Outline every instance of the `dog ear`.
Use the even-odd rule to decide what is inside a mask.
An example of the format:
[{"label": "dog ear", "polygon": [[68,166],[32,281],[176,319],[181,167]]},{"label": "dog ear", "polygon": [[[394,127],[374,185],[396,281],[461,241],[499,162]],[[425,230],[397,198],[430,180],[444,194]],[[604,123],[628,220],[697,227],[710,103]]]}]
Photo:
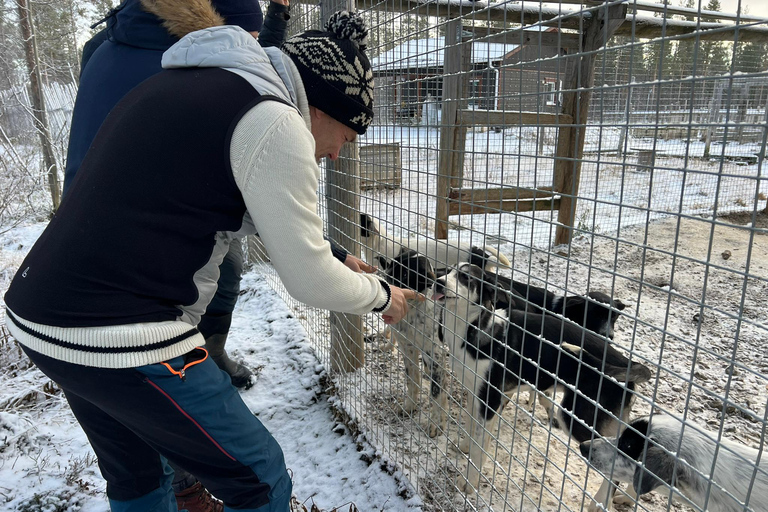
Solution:
[{"label": "dog ear", "polygon": [[619,299],[614,299],[614,308],[618,310],[619,311],[623,311],[626,307],[626,305]]},{"label": "dog ear", "polygon": [[364,213],[360,213],[360,229],[361,227],[360,236],[363,238],[367,238],[371,236],[370,230],[370,226],[371,222],[370,217]]},{"label": "dog ear", "polygon": [[498,276],[494,273],[483,270],[482,282],[483,295],[481,300],[492,302],[494,309],[506,309],[511,308],[516,309],[517,305],[510,290],[506,288],[503,284],[498,281]]},{"label": "dog ear", "polygon": [[586,309],[588,305],[587,299],[585,296],[577,295],[564,297],[562,304],[563,304],[562,315],[580,325],[585,321]]},{"label": "dog ear", "polygon": [[[607,364],[605,366],[604,373],[616,379],[620,382],[624,382],[641,383],[649,381],[652,377],[652,373],[650,369],[644,365],[633,361],[629,361],[630,367],[628,372],[625,366],[615,366]],[[595,367],[600,368],[600,366]]]},{"label": "dog ear", "polygon": [[365,213],[360,213],[360,229],[361,227],[360,236],[363,238],[369,238],[380,233],[378,226],[376,222],[372,217]]},{"label": "dog ear", "polygon": [[[671,486],[675,486],[674,479],[675,461],[674,457],[659,446],[653,445],[649,440],[644,459],[645,457],[645,465],[636,467],[633,479],[633,485],[638,495],[643,495],[665,484]],[[678,472],[681,468],[681,463],[678,463]],[[643,460],[641,455],[640,463],[642,464]]]},{"label": "dog ear", "polygon": [[492,258],[491,254],[480,248],[476,246],[472,246],[470,250],[469,259],[469,263],[473,264],[479,267],[484,270],[488,261]]}]

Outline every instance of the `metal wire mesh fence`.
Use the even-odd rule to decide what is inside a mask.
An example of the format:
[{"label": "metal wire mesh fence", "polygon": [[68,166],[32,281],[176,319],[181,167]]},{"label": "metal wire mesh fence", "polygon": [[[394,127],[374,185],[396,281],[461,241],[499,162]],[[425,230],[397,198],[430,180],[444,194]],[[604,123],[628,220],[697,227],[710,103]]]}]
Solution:
[{"label": "metal wire mesh fence", "polygon": [[[683,7],[643,2],[432,2],[372,0],[358,4],[371,27],[369,53],[376,81],[375,123],[345,158],[327,163],[320,194],[329,237],[380,268],[399,284],[409,285],[407,270],[426,271],[397,257],[405,246],[425,256],[436,272],[427,282],[429,299],[392,330],[373,315],[360,320],[306,308],[281,292],[303,322],[322,362],[332,371],[336,403],[381,458],[408,483],[406,491],[425,510],[576,510],[610,505],[613,492],[633,510],[768,510],[768,466],[764,461],[768,388],[768,325],[768,220],[765,160],[768,93],[768,19],[720,12],[719,2],[690,2]],[[293,31],[317,28],[335,6],[292,2]],[[248,241],[252,260],[267,259],[256,239]],[[470,263],[486,264],[484,274]]]}]

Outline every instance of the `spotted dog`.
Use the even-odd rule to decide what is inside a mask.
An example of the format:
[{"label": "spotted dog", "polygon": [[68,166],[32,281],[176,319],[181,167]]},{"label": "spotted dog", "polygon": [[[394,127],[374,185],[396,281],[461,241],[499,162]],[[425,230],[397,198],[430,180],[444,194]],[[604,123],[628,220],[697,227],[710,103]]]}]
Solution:
[{"label": "spotted dog", "polygon": [[[423,361],[426,370],[430,376],[431,405],[428,431],[429,437],[435,437],[438,432],[445,429],[447,405],[447,397],[443,390],[444,378],[445,350],[443,346],[435,341],[437,326],[433,301],[410,301],[406,317],[392,327],[396,343],[403,356],[405,368],[407,392],[403,408],[408,414],[418,410],[422,371],[419,366],[419,358]],[[386,278],[389,283],[400,287],[412,289],[426,295],[428,291],[433,285],[436,277],[430,261],[424,256],[414,251],[405,251],[386,263]]]},{"label": "spotted dog", "polygon": [[[749,495],[749,510],[768,512],[768,460],[761,451],[726,439],[689,422],[684,423],[671,415],[657,414],[634,419],[618,438],[581,442],[580,451],[593,467],[612,480],[631,484],[627,495],[633,498],[659,488],[667,495],[671,487],[676,489],[673,499],[694,504],[697,509],[713,512],[738,512],[748,510],[744,503]],[[595,501],[610,510],[615,489],[606,479],[595,497]],[[592,503],[590,510],[597,510],[598,506]]]},{"label": "spotted dog", "polygon": [[[470,462],[463,490],[469,494],[477,488],[489,440],[504,407],[518,392],[535,390],[544,393],[558,385],[560,404],[556,413],[559,426],[580,442],[590,439],[594,431],[609,434],[619,432],[619,419],[627,420],[635,385],[649,380],[652,374],[646,366],[632,362],[615,349],[605,338],[549,315],[536,314],[516,308],[516,295],[493,285],[494,276],[477,266],[464,263],[436,281],[433,298],[442,307],[438,335],[451,351],[451,368],[469,392],[467,411],[470,415],[469,438],[462,448],[468,449]],[[504,309],[494,309],[503,296],[509,306]]]},{"label": "spotted dog", "polygon": [[[478,247],[467,243],[441,240],[421,235],[406,237],[392,236],[386,233],[375,218],[365,213],[360,213],[360,237],[364,258],[370,264],[386,269],[392,260],[410,251],[415,251],[427,257],[434,271],[439,275],[445,274],[446,270],[463,262],[471,262],[490,271],[500,266],[511,267],[511,264],[504,254],[489,246]],[[394,346],[389,342],[391,335],[391,329],[387,327],[380,332],[366,337],[366,341],[371,342],[377,339],[384,340],[378,347],[390,351]]]},{"label": "spotted dog", "polygon": [[[610,339],[614,339],[615,325],[621,311],[625,309],[625,304],[618,299],[612,299],[608,294],[598,291],[591,291],[585,296],[579,295],[559,296],[551,291],[501,275],[493,276],[498,286],[510,291],[520,299],[516,301],[519,307],[526,311],[542,314],[550,313],[560,315],[585,328]],[[551,419],[553,405],[546,395],[539,395],[539,401],[545,408]],[[535,398],[536,392],[532,391],[528,398],[529,411],[533,412],[536,402]]]}]

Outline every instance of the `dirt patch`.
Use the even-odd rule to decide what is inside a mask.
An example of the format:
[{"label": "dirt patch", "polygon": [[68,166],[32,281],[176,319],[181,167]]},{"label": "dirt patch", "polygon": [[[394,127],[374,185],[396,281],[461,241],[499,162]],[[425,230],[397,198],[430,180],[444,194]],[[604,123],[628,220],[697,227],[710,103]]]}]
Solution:
[{"label": "dirt patch", "polygon": [[[617,325],[615,346],[654,369],[654,378],[641,386],[631,417],[646,414],[653,408],[687,415],[688,419],[744,444],[758,447],[768,394],[768,359],[766,352],[768,300],[768,240],[759,224],[752,228],[745,227],[741,216],[733,215],[718,220],[674,217],[620,232],[617,238],[585,236],[573,242],[569,258],[542,251],[504,251],[515,263],[514,278],[540,284],[543,279],[550,288],[577,294],[596,289],[607,291],[628,305]],[[480,492],[470,498],[454,490],[457,475],[466,472],[466,458],[454,444],[461,430],[463,394],[457,382],[450,383],[451,403],[448,436],[427,437],[428,391],[423,392],[423,410],[409,417],[396,412],[405,390],[401,358],[398,352],[379,351],[370,346],[365,375],[378,384],[362,399],[371,415],[368,426],[378,446],[395,458],[421,495],[426,510],[534,510],[583,509],[590,501],[584,490],[593,495],[601,484],[601,477],[589,469],[563,431],[549,428],[545,411],[537,406],[532,417],[528,411],[527,394],[511,401],[504,412],[500,428],[492,436],[490,451],[496,461],[486,460]],[[641,508],[651,511],[667,511],[667,499],[657,492],[641,497]],[[686,510],[681,505],[673,504],[671,510]],[[759,215],[760,223],[766,222],[766,215]]]},{"label": "dirt patch", "polygon": [[[745,226],[748,225],[752,225],[753,219],[753,213],[749,212],[738,212],[719,217],[720,220],[734,224]],[[768,209],[767,209],[756,212],[754,222],[754,227],[760,230],[767,230],[765,231],[756,231],[756,234],[768,234]]]}]

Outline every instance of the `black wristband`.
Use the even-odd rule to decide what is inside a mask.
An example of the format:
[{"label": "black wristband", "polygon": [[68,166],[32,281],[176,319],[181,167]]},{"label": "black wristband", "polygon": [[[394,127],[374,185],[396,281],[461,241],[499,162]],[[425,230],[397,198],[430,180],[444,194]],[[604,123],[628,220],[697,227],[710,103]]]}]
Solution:
[{"label": "black wristband", "polygon": [[381,308],[375,308],[371,311],[378,313],[384,312],[390,307],[391,303],[391,297],[392,299],[391,290],[389,284],[384,281],[380,280],[380,282],[387,295],[387,299],[385,303]]}]

